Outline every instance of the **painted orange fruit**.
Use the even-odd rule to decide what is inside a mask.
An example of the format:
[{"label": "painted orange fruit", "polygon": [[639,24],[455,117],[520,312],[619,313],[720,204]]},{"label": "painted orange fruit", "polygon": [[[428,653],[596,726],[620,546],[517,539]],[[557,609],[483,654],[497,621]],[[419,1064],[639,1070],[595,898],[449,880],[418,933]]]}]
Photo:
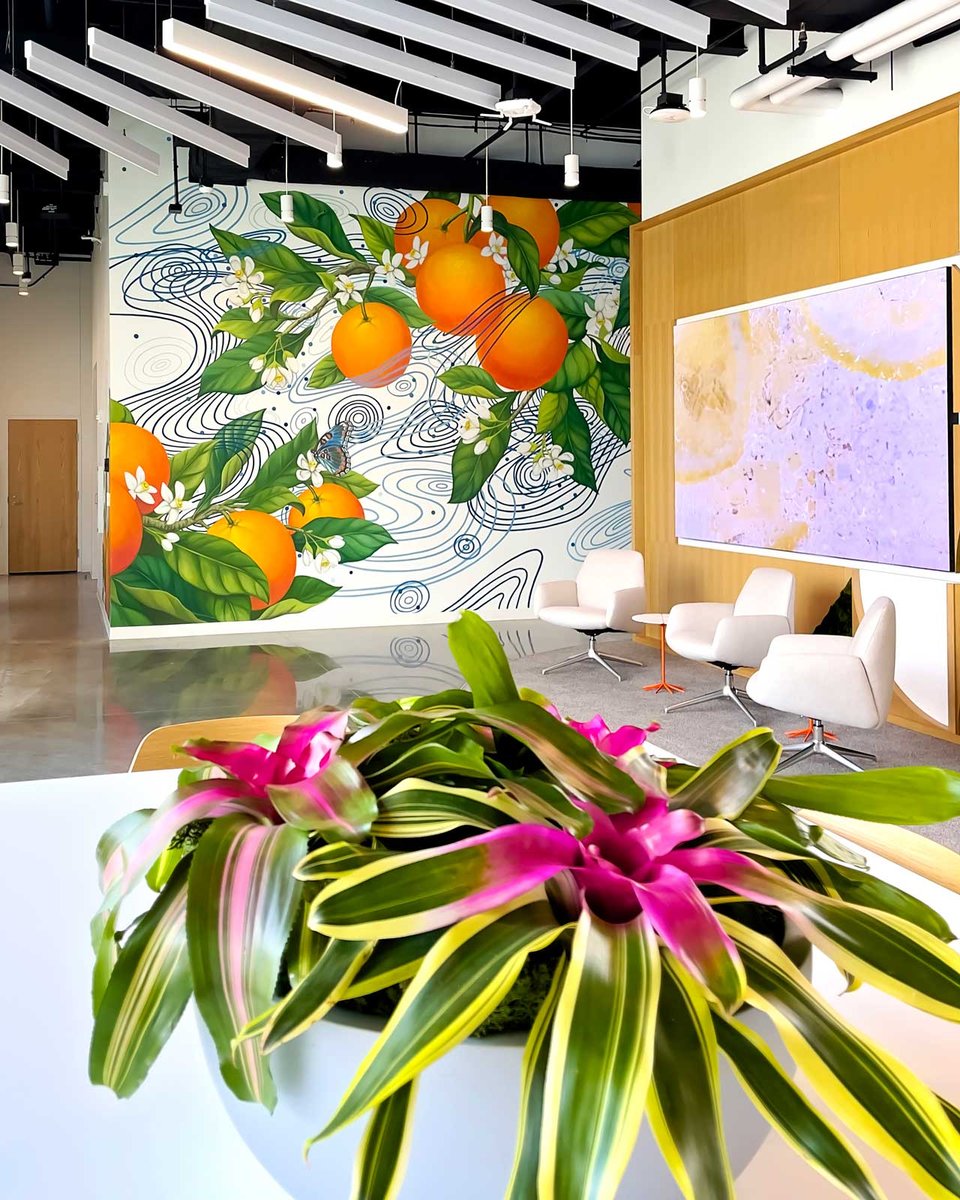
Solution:
[{"label": "painted orange fruit", "polygon": [[523,228],[533,236],[538,248],[540,267],[544,267],[553,257],[559,243],[560,227],[557,211],[548,199],[501,196],[491,196],[488,201],[495,211],[499,212],[512,224]]},{"label": "painted orange fruit", "polygon": [[109,541],[110,551],[110,575],[118,574],[127,568],[136,557],[140,549],[143,533],[141,513],[137,503],[131,496],[123,482],[118,487],[111,479],[110,494]]},{"label": "painted orange fruit", "polygon": [[251,606],[254,611],[259,611],[281,599],[290,587],[296,572],[297,558],[291,535],[277,518],[265,513],[251,510],[232,512],[209,527],[208,534],[228,540],[256,563],[266,576],[269,588],[269,598],[266,603],[257,597],[251,597]]},{"label": "painted orange fruit", "polygon": [[410,361],[412,341],[410,330],[405,320],[395,309],[379,302],[370,302],[348,309],[338,320],[332,333],[331,350],[335,363],[348,379],[367,387],[383,387],[402,376]]},{"label": "painted orange fruit", "polygon": [[[419,238],[420,248],[426,243],[428,256],[449,244],[462,243],[464,239],[466,215],[457,204],[445,199],[427,199],[414,202],[404,209],[397,221],[395,229],[395,249],[406,257],[414,247],[415,238]],[[410,266],[410,270],[416,276],[421,268],[422,264]]]},{"label": "painted orange fruit", "polygon": [[548,382],[559,370],[567,353],[568,343],[567,328],[560,314],[543,298],[530,299],[526,294],[516,294],[509,297],[499,306],[496,320],[491,322],[477,339],[477,351],[480,363],[501,387],[511,390],[532,390]]},{"label": "painted orange fruit", "polygon": [[275,655],[254,649],[250,658],[251,673],[263,681],[244,709],[244,714],[257,715],[297,712],[297,685],[295,677],[286,663]]},{"label": "painted orange fruit", "polygon": [[291,508],[287,519],[290,526],[294,528],[301,528],[309,522],[322,517],[364,517],[364,512],[360,502],[354,494],[341,485],[334,483],[325,483],[318,488],[304,490],[299,495],[305,511],[302,515],[296,508]]},{"label": "painted orange fruit", "polygon": [[505,293],[504,273],[491,257],[483,255],[479,246],[463,243],[447,246],[435,253],[431,251],[419,272],[416,286],[418,303],[437,328],[444,332],[477,333],[486,323],[499,298]]},{"label": "painted orange fruit", "polygon": [[138,425],[122,422],[110,422],[110,472],[111,486],[126,487],[125,473],[136,477],[138,468],[142,469],[145,481],[154,490],[152,494],[144,493],[147,499],[137,499],[136,503],[142,513],[153,511],[161,500],[160,486],[170,482],[170,463],[164,446],[156,436]]}]

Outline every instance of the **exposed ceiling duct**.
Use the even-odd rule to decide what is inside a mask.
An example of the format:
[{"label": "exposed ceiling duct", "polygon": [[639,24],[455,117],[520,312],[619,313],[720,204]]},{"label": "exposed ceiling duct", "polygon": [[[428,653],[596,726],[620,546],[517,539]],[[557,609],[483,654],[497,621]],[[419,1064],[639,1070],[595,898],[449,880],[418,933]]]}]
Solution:
[{"label": "exposed ceiling duct", "polygon": [[[850,63],[854,67],[891,52],[960,19],[960,4],[955,0],[904,0],[900,4],[849,29],[797,58],[792,64],[781,66],[757,77],[733,91],[729,100],[733,107],[745,111],[783,112],[806,115],[813,111],[824,112],[834,109],[842,102],[843,92],[839,86],[823,88],[838,76],[800,73],[794,69],[815,60],[824,60],[822,69],[827,70],[830,64]],[[844,77],[858,78],[848,71]]]}]

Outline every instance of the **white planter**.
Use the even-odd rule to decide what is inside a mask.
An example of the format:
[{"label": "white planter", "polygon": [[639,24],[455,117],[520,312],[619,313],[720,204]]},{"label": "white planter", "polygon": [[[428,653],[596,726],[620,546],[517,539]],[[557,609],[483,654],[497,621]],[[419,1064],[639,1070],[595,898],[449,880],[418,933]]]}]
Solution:
[{"label": "white planter", "polygon": [[[273,1054],[272,1063],[280,1100],[272,1116],[259,1106],[238,1102],[222,1082],[212,1042],[200,1023],[207,1064],[234,1125],[260,1162],[294,1200],[349,1200],[353,1162],[366,1117],[313,1147],[307,1164],[302,1155],[303,1144],[325,1125],[376,1037],[381,1023],[367,1017],[336,1011],[299,1038]],[[401,1196],[406,1200],[501,1200],[511,1172],[519,1104],[520,1068],[525,1035],[512,1034],[465,1041],[424,1072],[417,1096],[410,1158]],[[721,1068],[724,1120],[733,1171],[742,1173],[762,1143],[769,1128],[723,1062]],[[645,1123],[619,1193],[620,1200],[683,1200]],[[746,1010],[739,1018],[769,1041],[787,1062],[770,1020],[755,1010]]]}]

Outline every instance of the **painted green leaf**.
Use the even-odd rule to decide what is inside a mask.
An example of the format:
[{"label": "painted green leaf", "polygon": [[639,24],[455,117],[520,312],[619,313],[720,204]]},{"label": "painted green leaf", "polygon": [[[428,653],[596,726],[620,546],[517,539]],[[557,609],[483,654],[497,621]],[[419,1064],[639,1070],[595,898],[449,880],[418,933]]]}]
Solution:
[{"label": "painted green leaf", "polygon": [[630,253],[630,241],[629,228],[624,228],[594,248],[594,253],[607,258],[614,258],[629,259]]},{"label": "painted green leaf", "polygon": [[629,359],[607,343],[600,340],[598,345],[600,368],[600,381],[605,399],[601,417],[614,434],[625,444],[630,441],[631,419],[630,365]]},{"label": "painted green leaf", "polygon": [[225,312],[214,328],[214,332],[225,332],[242,339],[248,339],[258,334],[275,331],[284,319],[279,312],[279,306],[271,305],[259,320],[254,320],[249,309],[245,307],[230,309]]},{"label": "painted green leaf", "polygon": [[600,372],[598,370],[589,376],[578,389],[580,395],[592,405],[600,417],[604,420],[605,396],[601,382]]},{"label": "painted green leaf", "polygon": [[196,847],[188,884],[187,925],[190,965],[198,1007],[216,1045],[223,1079],[238,1098],[260,1102],[272,1111],[276,1101],[276,1090],[268,1065],[255,1042],[246,1040],[234,1048],[234,1040],[245,1026],[272,1005],[283,952],[301,901],[302,884],[293,877],[293,869],[306,852],[308,833],[285,825],[266,825],[243,816],[221,818],[213,822]]},{"label": "painted green leaf", "polygon": [[586,310],[588,298],[584,293],[577,291],[566,291],[556,288],[544,288],[539,295],[554,307],[564,320],[570,338],[576,340],[584,337],[589,319]]},{"label": "painted green leaf", "polygon": [[495,381],[489,372],[478,366],[465,364],[452,367],[439,374],[438,379],[455,393],[479,397],[486,399],[504,399],[508,394]]},{"label": "painted green leaf", "polygon": [[211,595],[206,599],[207,606],[215,621],[221,622],[250,620],[252,615],[250,595],[231,595],[215,596]]},{"label": "painted green leaf", "polygon": [[207,440],[176,453],[171,460],[170,487],[177,482],[183,483],[185,498],[191,498],[204,478],[213,448],[213,440]]},{"label": "painted green leaf", "polygon": [[234,395],[248,394],[261,387],[262,368],[258,370],[251,368],[250,362],[259,356],[265,356],[271,352],[276,342],[275,334],[268,331],[257,335],[225,352],[205,366],[200,383],[200,395],[215,393]]},{"label": "painted green leaf", "polygon": [[[317,245],[337,257],[364,261],[364,255],[351,244],[335,211],[325,202],[300,191],[293,191],[292,195],[294,210],[294,221],[287,226],[294,236]],[[281,205],[281,192],[263,193],[261,198],[271,212],[279,217]]]},{"label": "painted green leaf", "polygon": [[308,386],[317,389],[323,389],[341,382],[346,378],[336,363],[331,353],[317,361],[308,381]]},{"label": "painted green leaf", "polygon": [[446,200],[459,206],[461,198],[461,193],[457,192],[441,191],[431,190],[425,193],[424,199],[439,199]]},{"label": "painted green leaf", "polygon": [[660,986],[660,959],[655,935],[643,915],[630,923],[609,926],[585,910],[578,921],[552,1027],[545,1081],[538,1181],[540,1194],[558,1200],[613,1200],[640,1128],[653,1066],[657,1003]]},{"label": "painted green leaf", "polygon": [[547,433],[563,420],[571,400],[570,396],[562,392],[550,391],[545,391],[541,399],[538,412],[537,427],[537,433]]},{"label": "painted green leaf", "polygon": [[150,626],[156,623],[147,612],[123,603],[115,598],[111,600],[110,613],[110,621],[111,627],[118,628],[145,627]]},{"label": "painted green leaf", "polygon": [[475,453],[481,441],[470,443],[460,442],[454,450],[452,461],[452,480],[451,503],[463,503],[473,499],[495,471],[507,450],[510,438],[510,421],[512,403],[508,398],[491,406],[492,416],[499,424],[491,433],[484,432],[481,440],[488,444],[481,454]]},{"label": "painted green leaf", "polygon": [[258,617],[261,621],[305,611],[327,600],[337,592],[339,588],[325,581],[307,576],[296,576],[286,594],[278,601],[259,612]]},{"label": "painted green leaf", "polygon": [[357,471],[349,470],[337,475],[324,474],[324,481],[335,483],[345,488],[358,498],[362,499],[376,490],[379,485]]},{"label": "painted green leaf", "polygon": [[240,416],[228,422],[219,429],[213,439],[213,444],[204,480],[205,500],[209,503],[228,487],[250,457],[262,425],[263,409]]},{"label": "painted green leaf", "polygon": [[424,328],[432,325],[432,321],[423,311],[412,296],[398,288],[387,286],[373,286],[366,289],[364,295],[367,300],[384,304],[394,309],[402,315],[411,329]]},{"label": "painted green leaf", "polygon": [[111,398],[109,408],[109,418],[112,423],[135,423],[135,419],[129,409],[120,402]]},{"label": "painted green leaf", "polygon": [[618,311],[614,324],[614,331],[630,326],[630,275],[629,270],[623,277],[620,284],[620,294]]},{"label": "painted green leaf", "polygon": [[221,596],[248,595],[266,601],[269,595],[269,587],[263,571],[249,556],[224,538],[191,530],[184,530],[168,555],[170,565],[188,583],[199,589]]},{"label": "painted green leaf", "polygon": [[560,237],[561,242],[572,237],[576,247],[593,250],[599,253],[606,253],[602,248],[613,238],[631,225],[639,222],[640,218],[624,204],[610,201],[588,201],[572,200],[561,205],[558,211],[561,232]]},{"label": "painted green leaf", "polygon": [[187,888],[190,860],[182,860],[150,909],[137,924],[121,950],[96,1015],[90,1051],[89,1072],[92,1083],[109,1086],[120,1098],[129,1097],[137,1090],[180,1019],[192,990],[186,935]]},{"label": "painted green leaf", "polygon": [[562,416],[551,429],[551,437],[554,443],[561,446],[563,450],[573,454],[573,478],[582,485],[596,492],[597,486],[592,461],[592,438],[588,423],[575,402],[571,401],[567,406]]},{"label": "painted green leaf", "polygon": [[376,218],[363,214],[357,214],[356,219],[362,231],[367,248],[378,263],[382,262],[382,255],[386,250],[391,257],[395,251],[395,233],[393,228]]},{"label": "painted green leaf", "polygon": [[481,706],[519,700],[519,696],[509,663],[499,638],[490,625],[474,612],[464,611],[458,620],[448,625],[448,640],[450,649],[476,704]]},{"label": "painted green leaf", "polygon": [[131,596],[145,609],[162,613],[185,623],[196,623],[208,618],[208,613],[205,597],[179,575],[165,557],[148,557],[141,554],[125,571],[114,577],[114,582],[121,586],[124,592]]},{"label": "painted green leaf", "polygon": [[501,213],[494,211],[494,230],[507,239],[507,255],[510,266],[523,286],[532,296],[536,296],[540,288],[539,250],[536,241],[528,231],[519,226],[511,224]]},{"label": "painted green leaf", "polygon": [[[260,466],[249,491],[261,492],[270,487],[282,486],[292,488],[297,484],[297,461],[299,456],[314,450],[319,440],[315,418],[308,421],[290,440],[285,442],[271,452]],[[241,498],[246,498],[245,492]]]},{"label": "painted green leaf", "polygon": [[255,510],[273,514],[287,507],[293,507],[302,512],[304,507],[301,497],[288,488],[280,484],[268,485],[263,488],[258,486],[256,479],[253,485],[246,489],[238,499],[247,509]]},{"label": "painted green leaf", "polygon": [[394,538],[383,526],[363,518],[334,518],[318,518],[307,523],[303,528],[305,532],[319,538],[327,539],[334,536],[343,537],[345,545],[338,551],[342,562],[355,562],[365,560],[384,546],[395,542]]},{"label": "painted green leaf", "polygon": [[250,257],[264,276],[264,283],[273,289],[272,295],[273,301],[288,301],[295,302],[309,299],[323,284],[321,268],[302,257],[281,243],[258,239],[246,238],[228,231],[211,227],[211,231],[225,256]]},{"label": "painted green leaf", "polygon": [[597,371],[597,358],[589,343],[580,339],[570,345],[560,369],[554,377],[544,385],[545,389],[552,392],[570,392],[581,387],[586,380]]},{"label": "painted green leaf", "polygon": [[587,273],[592,270],[604,268],[604,264],[596,262],[588,262],[579,267],[562,272],[545,268],[541,270],[541,281],[544,286],[557,288],[563,291],[570,291],[580,287]]}]

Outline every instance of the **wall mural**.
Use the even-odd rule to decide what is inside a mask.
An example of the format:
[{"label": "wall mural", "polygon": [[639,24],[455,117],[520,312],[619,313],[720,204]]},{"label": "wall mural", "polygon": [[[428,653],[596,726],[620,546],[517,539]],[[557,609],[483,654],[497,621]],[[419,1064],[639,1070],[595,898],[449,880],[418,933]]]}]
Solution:
[{"label": "wall mural", "polygon": [[280,193],[268,185],[185,192],[182,214],[168,214],[169,188],[141,197],[123,175],[111,188],[111,304],[111,624],[118,628],[270,620],[285,628],[378,624],[413,615],[430,618],[467,606],[493,613],[527,609],[537,577],[570,574],[590,548],[629,545],[629,308],[627,263],[631,209],[618,203],[493,197],[494,233],[480,232],[479,196],[350,188],[293,189],[294,222],[280,223]]}]

